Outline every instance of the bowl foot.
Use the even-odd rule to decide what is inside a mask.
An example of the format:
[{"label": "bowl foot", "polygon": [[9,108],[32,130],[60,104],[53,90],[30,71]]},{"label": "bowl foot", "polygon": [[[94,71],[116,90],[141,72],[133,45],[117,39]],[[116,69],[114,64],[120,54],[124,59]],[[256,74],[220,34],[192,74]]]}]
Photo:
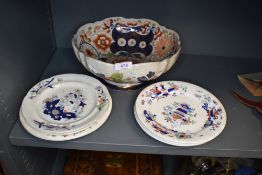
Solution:
[{"label": "bowl foot", "polygon": [[144,83],[128,84],[118,83],[107,80],[103,80],[106,82],[107,86],[108,86],[113,89],[122,90],[135,90],[140,88],[144,86],[146,84]]}]

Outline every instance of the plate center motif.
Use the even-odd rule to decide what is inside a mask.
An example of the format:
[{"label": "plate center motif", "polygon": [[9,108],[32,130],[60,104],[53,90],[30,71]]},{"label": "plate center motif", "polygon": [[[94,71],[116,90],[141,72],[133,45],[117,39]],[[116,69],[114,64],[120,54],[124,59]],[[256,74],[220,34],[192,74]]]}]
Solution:
[{"label": "plate center motif", "polygon": [[196,100],[192,97],[186,93],[185,93],[181,95],[178,90],[178,92],[177,92],[173,94],[157,100],[154,100],[148,108],[147,113],[149,113],[154,116],[155,116],[155,122],[166,128],[180,132],[187,133],[194,133],[199,131],[202,130],[202,127],[207,119],[205,111],[202,108],[200,104],[199,105],[195,103]]},{"label": "plate center motif", "polygon": [[85,85],[84,83],[78,82],[71,82],[62,81],[52,84],[52,88],[45,88],[41,93],[36,96],[35,101],[36,106],[37,110],[37,115],[39,115],[43,121],[48,122],[60,124],[61,123],[65,124],[74,123],[81,120],[85,118],[91,114],[96,112],[101,104],[100,100],[101,92],[99,92],[99,89]]},{"label": "plate center motif", "polygon": [[54,95],[50,97],[45,99],[43,102],[43,113],[55,120],[68,119],[75,118],[81,114],[87,104],[87,98],[83,95],[81,90],[79,89],[75,89],[72,91],[61,95]]}]

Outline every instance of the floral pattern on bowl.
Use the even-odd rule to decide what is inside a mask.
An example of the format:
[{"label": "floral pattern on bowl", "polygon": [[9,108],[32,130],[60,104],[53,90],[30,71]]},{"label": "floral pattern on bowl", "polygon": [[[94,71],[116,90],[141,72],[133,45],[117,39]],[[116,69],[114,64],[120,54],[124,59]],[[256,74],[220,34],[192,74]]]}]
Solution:
[{"label": "floral pattern on bowl", "polygon": [[[174,31],[160,25],[155,21],[147,19],[136,19],[132,18],[128,19],[120,17],[112,17],[93,23],[89,23],[79,28],[79,29],[72,39],[72,44],[76,55],[79,60],[89,71],[112,84],[116,85],[120,87],[133,86],[158,77],[165,72],[170,69],[177,59],[180,52],[180,43],[178,34]],[[131,61],[133,64],[132,69],[115,70],[114,64],[115,62]],[[154,75],[149,78],[146,76],[150,72],[154,72]],[[118,78],[108,78],[116,76],[117,73]]]}]

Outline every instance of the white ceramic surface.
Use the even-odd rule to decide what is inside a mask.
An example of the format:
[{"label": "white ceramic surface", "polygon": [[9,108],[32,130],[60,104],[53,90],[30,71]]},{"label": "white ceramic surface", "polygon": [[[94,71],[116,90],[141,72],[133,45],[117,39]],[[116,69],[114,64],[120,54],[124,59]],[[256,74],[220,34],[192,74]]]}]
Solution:
[{"label": "white ceramic surface", "polygon": [[[155,79],[170,69],[176,61],[179,55],[181,48],[178,34],[174,31],[160,25],[155,21],[147,19],[134,19],[132,18],[128,19],[120,17],[112,17],[93,23],[89,23],[79,28],[72,40],[73,49],[79,61],[83,64],[86,69],[101,78],[102,78],[108,82],[121,88],[126,88],[140,84],[147,81]],[[111,62],[123,55],[128,56],[130,61],[134,63],[130,69],[115,70],[115,64]]]},{"label": "white ceramic surface", "polygon": [[165,81],[153,84],[144,89],[138,96],[134,108],[135,118],[142,129],[150,136],[160,141],[171,145],[180,146],[193,146],[205,143],[217,137],[223,130],[226,124],[226,113],[224,108],[220,101],[212,94],[206,90],[198,86],[189,83],[177,81]]},{"label": "white ceramic surface", "polygon": [[[35,131],[32,135],[38,136],[43,139],[42,135],[49,135],[46,139],[50,139],[49,136],[52,136],[52,140],[60,140],[64,137],[66,140],[79,137],[81,135],[90,133],[102,125],[109,115],[112,107],[112,100],[106,87],[97,80],[89,76],[76,74],[62,74],[44,80],[40,82],[32,88],[30,90],[25,97],[22,103],[20,111],[20,119],[24,127],[30,132]],[[53,137],[55,136],[61,136],[59,137]]]}]

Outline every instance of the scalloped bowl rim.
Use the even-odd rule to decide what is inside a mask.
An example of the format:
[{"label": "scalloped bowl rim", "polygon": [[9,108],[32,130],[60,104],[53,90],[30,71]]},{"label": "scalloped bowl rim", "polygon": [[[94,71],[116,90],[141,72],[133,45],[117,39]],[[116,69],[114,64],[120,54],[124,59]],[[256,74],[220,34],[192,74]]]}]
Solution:
[{"label": "scalloped bowl rim", "polygon": [[[113,67],[115,66],[115,63],[111,63],[105,62],[89,56],[84,55],[81,51],[79,51],[77,47],[75,45],[73,40],[75,39],[73,37],[72,41],[72,45],[74,49],[74,51],[77,51],[79,55],[80,53],[82,57],[83,55],[86,58],[91,59],[102,64],[104,64],[108,66]],[[175,56],[179,54],[180,54],[181,48],[180,46],[179,48],[174,54],[167,57],[160,61],[148,62],[140,63],[132,64],[132,67],[136,67],[141,66],[148,64],[159,63],[163,62],[169,59],[171,59]],[[126,60],[125,62],[127,62]]]},{"label": "scalloped bowl rim", "polygon": [[99,60],[98,59],[93,57],[87,56],[80,51],[79,50],[76,45],[75,40],[76,37],[81,30],[87,25],[94,24],[97,22],[106,21],[104,20],[118,18],[130,20],[145,20],[150,21],[158,25],[166,30],[167,30],[175,34],[178,46],[178,49],[171,55],[170,55],[163,59],[159,61],[146,62],[142,63],[138,63],[131,65],[134,67],[150,63],[159,63],[171,58],[180,53],[181,49],[181,45],[180,38],[178,34],[175,30],[170,29],[165,26],[161,25],[157,22],[155,20],[144,18],[128,18],[120,17],[114,16],[116,17],[112,17],[104,18],[104,19],[93,22],[87,23],[81,26],[74,35],[71,41],[73,47],[78,53],[83,55],[83,56],[87,58],[92,59],[101,63],[101,62],[109,66],[113,66],[116,64],[114,63],[110,63]]}]

